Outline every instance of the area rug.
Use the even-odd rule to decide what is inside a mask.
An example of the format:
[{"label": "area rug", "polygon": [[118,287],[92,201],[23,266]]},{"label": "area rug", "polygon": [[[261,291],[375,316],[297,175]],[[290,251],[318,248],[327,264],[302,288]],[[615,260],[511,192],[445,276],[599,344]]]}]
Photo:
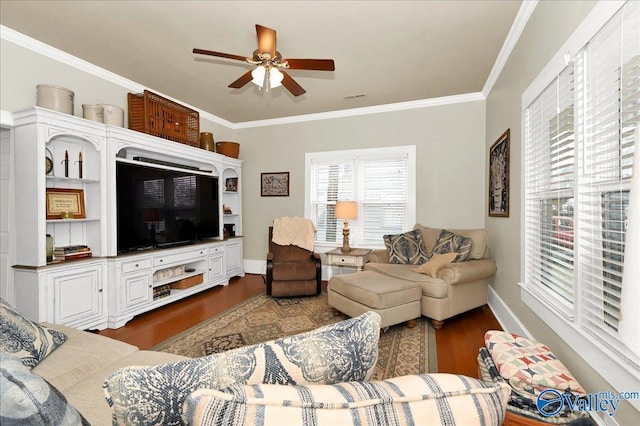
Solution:
[{"label": "area rug", "polygon": [[[275,298],[262,294],[250,298],[224,312],[204,321],[181,333],[155,346],[150,349],[192,357],[197,357],[225,351],[239,347],[263,342],[286,336],[300,333],[349,318],[344,315],[335,315],[327,301],[327,294],[324,290],[320,295],[312,297],[288,298]],[[428,319],[422,317],[415,328],[409,328],[404,324],[393,325],[381,333],[379,344],[379,358],[372,380],[380,380],[403,375],[437,372],[437,366],[435,340],[435,333]]]}]

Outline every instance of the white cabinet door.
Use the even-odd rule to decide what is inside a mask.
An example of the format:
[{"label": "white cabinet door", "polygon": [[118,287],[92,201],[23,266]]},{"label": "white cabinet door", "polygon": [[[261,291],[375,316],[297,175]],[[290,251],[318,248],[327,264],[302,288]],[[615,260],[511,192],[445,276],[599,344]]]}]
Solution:
[{"label": "white cabinet door", "polygon": [[53,291],[54,309],[54,323],[72,326],[84,326],[89,327],[94,323],[98,323],[106,318],[106,310],[104,306],[106,298],[103,291],[102,280],[102,269],[100,265],[58,272],[51,274],[48,280],[49,288]]},{"label": "white cabinet door", "polygon": [[242,239],[234,239],[226,241],[225,254],[226,252],[226,274],[227,278],[235,276],[244,276],[243,260],[242,247]]},{"label": "white cabinet door", "polygon": [[225,263],[224,250],[214,253],[210,254],[209,261],[209,282],[216,284],[221,284],[226,283],[226,272]]},{"label": "white cabinet door", "polygon": [[124,297],[123,304],[123,309],[126,310],[142,306],[152,301],[152,287],[150,274],[148,271],[141,274],[131,274],[123,276],[123,284],[124,288],[123,297]]}]

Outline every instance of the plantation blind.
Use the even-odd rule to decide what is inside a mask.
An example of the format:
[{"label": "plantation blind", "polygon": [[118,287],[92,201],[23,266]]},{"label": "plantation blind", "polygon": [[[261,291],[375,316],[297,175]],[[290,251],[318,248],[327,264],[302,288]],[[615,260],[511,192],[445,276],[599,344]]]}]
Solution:
[{"label": "plantation blind", "polygon": [[580,243],[580,279],[582,287],[582,327],[611,348],[620,350],[623,346],[618,337],[618,327],[621,311],[621,291],[628,209],[634,150],[634,132],[640,121],[640,3],[630,1],[600,31],[577,57],[580,83],[585,89],[579,92],[578,104],[584,125],[581,136],[584,145],[579,179]]},{"label": "plantation blind", "polygon": [[531,104],[524,112],[525,142],[525,282],[550,294],[562,305],[572,306],[574,299],[574,242],[573,238],[575,166],[576,148],[574,133],[574,66],[570,63]]},{"label": "plantation blind", "polygon": [[414,225],[411,221],[416,213],[410,212],[411,198],[416,196],[410,191],[410,163],[409,154],[401,150],[367,149],[342,152],[337,150],[334,156],[341,159],[326,159],[331,156],[326,153],[319,158],[312,159],[310,165],[310,206],[309,217],[317,226],[316,242],[325,243],[342,244],[343,221],[335,218],[335,201],[350,200],[358,201],[358,219],[349,221],[351,246],[382,246],[383,240],[382,235],[400,233]]}]

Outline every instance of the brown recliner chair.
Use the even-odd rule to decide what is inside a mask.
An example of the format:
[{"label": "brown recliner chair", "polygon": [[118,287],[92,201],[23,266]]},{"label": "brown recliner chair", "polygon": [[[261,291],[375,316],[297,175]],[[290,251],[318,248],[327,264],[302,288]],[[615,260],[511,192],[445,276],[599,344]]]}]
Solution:
[{"label": "brown recliner chair", "polygon": [[321,292],[321,262],[320,255],[294,245],[281,246],[272,241],[273,227],[269,226],[269,252],[267,256],[267,283],[267,294],[276,297],[307,296],[316,295]]}]

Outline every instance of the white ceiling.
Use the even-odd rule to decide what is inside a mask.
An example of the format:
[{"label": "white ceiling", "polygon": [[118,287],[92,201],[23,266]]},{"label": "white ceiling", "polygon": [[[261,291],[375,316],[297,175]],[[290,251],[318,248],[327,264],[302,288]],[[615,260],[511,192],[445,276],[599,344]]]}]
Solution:
[{"label": "white ceiling", "polygon": [[[521,1],[174,1],[22,1],[1,0],[0,5],[0,24],[171,97],[234,123],[427,99],[478,92],[482,90],[521,5]],[[335,59],[335,72],[293,70],[287,71],[308,93],[295,98],[283,86],[263,94],[251,83],[239,90],[226,87],[251,67],[239,61],[193,55],[192,48],[200,48],[250,57],[256,46],[255,23],[277,30],[277,48],[284,58]],[[344,98],[360,94],[366,95],[352,99]]]}]

